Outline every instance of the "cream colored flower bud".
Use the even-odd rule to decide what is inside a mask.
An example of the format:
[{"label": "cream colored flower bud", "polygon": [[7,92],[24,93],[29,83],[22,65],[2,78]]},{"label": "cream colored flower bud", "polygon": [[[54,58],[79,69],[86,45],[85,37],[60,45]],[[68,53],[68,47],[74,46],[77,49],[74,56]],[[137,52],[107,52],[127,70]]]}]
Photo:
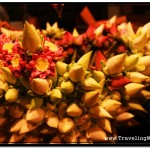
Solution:
[{"label": "cream colored flower bud", "polygon": [[81,98],[82,102],[84,102],[87,107],[89,107],[93,106],[98,102],[99,98],[99,91],[88,91],[90,92],[86,92]]},{"label": "cream colored flower bud", "polygon": [[77,117],[81,116],[83,112],[81,107],[77,104],[75,103],[73,103],[69,105],[67,109],[67,114],[72,117]]},{"label": "cream colored flower bud", "polygon": [[112,118],[112,117],[103,107],[99,105],[95,105],[95,106],[89,108],[89,113],[90,113],[92,118],[97,119],[108,118]]},{"label": "cream colored flower bud", "polygon": [[128,105],[131,110],[135,110],[142,111],[146,113],[147,112],[142,105],[141,105],[137,103],[130,102],[129,104],[128,102]]},{"label": "cream colored flower bud", "polygon": [[124,112],[120,114],[115,118],[117,122],[127,121],[128,120],[134,117],[134,115],[128,112]]},{"label": "cream colored flower bud", "polygon": [[149,77],[145,75],[141,74],[143,73],[135,72],[129,72],[128,71],[127,76],[132,82],[137,83],[141,83],[145,81],[147,81],[145,80],[149,78]]},{"label": "cream colored flower bud", "polygon": [[56,104],[60,102],[62,99],[62,94],[60,89],[52,89],[51,92],[50,96],[50,100],[51,102]]},{"label": "cream colored flower bud", "polygon": [[56,113],[51,111],[47,111],[45,114],[45,116],[46,122],[49,127],[58,128],[59,120],[59,118]]},{"label": "cream colored flower bud", "polygon": [[69,77],[71,80],[71,81],[75,82],[79,82],[83,81],[85,76],[85,72],[84,68],[80,65],[74,64],[69,71]]},{"label": "cream colored flower bud", "polygon": [[26,21],[24,25],[23,34],[22,45],[25,51],[30,51],[28,52],[35,53],[41,46],[41,41],[40,37],[35,29],[36,28],[34,28]]},{"label": "cream colored flower bud", "polygon": [[131,70],[135,68],[138,61],[139,57],[137,54],[133,54],[129,56],[125,59],[125,64],[124,65],[126,70]]},{"label": "cream colored flower bud", "polygon": [[33,91],[37,94],[42,95],[46,94],[50,89],[50,86],[47,80],[45,79],[38,78],[34,78],[31,82],[31,87]]},{"label": "cream colored flower bud", "polygon": [[133,96],[134,96],[139,92],[145,87],[145,85],[137,83],[130,83],[124,86],[124,94],[127,99]]},{"label": "cream colored flower bud", "polygon": [[121,73],[124,69],[124,66],[123,68],[125,61],[126,57],[126,53],[121,54],[117,55],[116,55],[108,59],[108,60],[106,63],[105,69],[106,67],[108,72],[111,76],[112,75]]},{"label": "cream colored flower bud", "polygon": [[68,117],[60,119],[58,128],[59,132],[63,133],[67,133],[71,132],[74,128],[74,123],[72,119],[70,118],[66,118]]},{"label": "cream colored flower bud", "polygon": [[110,120],[106,118],[98,120],[97,121],[98,126],[102,128],[104,130],[110,133],[112,133],[112,130]]},{"label": "cream colored flower bud", "polygon": [[74,85],[71,81],[67,80],[69,81],[62,81],[61,85],[60,86],[62,92],[66,94],[69,94],[73,92],[74,90]]},{"label": "cream colored flower bud", "polygon": [[90,139],[94,142],[99,142],[106,141],[106,136],[107,138],[105,131],[103,131],[100,127],[96,126],[89,128],[86,132],[86,137]]},{"label": "cream colored flower bud", "polygon": [[92,51],[91,51],[87,53],[82,56],[77,62],[77,64],[81,65],[84,69],[86,72],[89,66],[90,60],[92,53]]},{"label": "cream colored flower bud", "polygon": [[24,140],[23,143],[28,144],[33,144],[41,142],[40,141],[40,137],[32,135],[27,135]]},{"label": "cream colored flower bud", "polygon": [[17,101],[19,96],[19,94],[18,90],[17,90],[14,88],[10,89],[8,89],[8,90],[5,94],[5,100],[10,103],[13,102]]},{"label": "cream colored flower bud", "polygon": [[9,140],[9,143],[16,143],[22,140],[25,136],[25,134],[23,134],[13,133]]},{"label": "cream colored flower bud", "polygon": [[140,66],[145,66],[145,70],[141,71],[140,72],[145,75],[150,76],[150,65],[149,61],[150,59],[150,55],[146,56],[144,56],[139,58],[139,60],[137,64],[137,69],[139,65]]},{"label": "cream colored flower bud", "polygon": [[98,82],[102,81],[100,80],[105,80],[105,76],[103,72],[102,71],[98,71],[94,70],[93,73],[93,78]]},{"label": "cream colored flower bud", "polygon": [[102,25],[98,25],[100,26],[96,28],[94,32],[96,36],[97,37],[101,35],[104,29],[104,24],[100,24]]},{"label": "cream colored flower bud", "polygon": [[24,113],[24,110],[21,105],[17,104],[13,104],[15,105],[10,106],[9,113],[10,116],[15,119],[22,117]]},{"label": "cream colored flower bud", "polygon": [[36,108],[29,109],[26,114],[26,120],[33,123],[38,123],[42,121],[44,117],[44,110],[39,107],[34,107]]},{"label": "cream colored flower bud", "polygon": [[121,102],[111,99],[106,99],[108,100],[105,100],[101,102],[101,106],[111,115],[114,116],[116,114],[116,110],[121,106]]},{"label": "cream colored flower bud", "polygon": [[7,67],[2,67],[1,69],[2,71],[2,75],[4,79],[5,80],[9,83],[12,84],[16,84],[17,80],[17,78],[12,74],[10,69]]},{"label": "cream colored flower bud", "polygon": [[90,77],[88,78],[86,78],[81,84],[81,88],[84,90],[93,90],[100,89],[101,88],[98,82],[94,79]]},{"label": "cream colored flower bud", "polygon": [[59,61],[57,61],[56,65],[56,69],[59,75],[61,76],[65,75],[64,74],[67,70],[67,64],[63,62]]},{"label": "cream colored flower bud", "polygon": [[10,129],[10,132],[19,132],[22,126],[27,122],[26,119],[22,118],[17,120],[13,123],[13,124]]},{"label": "cream colored flower bud", "polygon": [[150,98],[150,91],[146,90],[142,90],[141,89],[140,94],[146,98]]}]

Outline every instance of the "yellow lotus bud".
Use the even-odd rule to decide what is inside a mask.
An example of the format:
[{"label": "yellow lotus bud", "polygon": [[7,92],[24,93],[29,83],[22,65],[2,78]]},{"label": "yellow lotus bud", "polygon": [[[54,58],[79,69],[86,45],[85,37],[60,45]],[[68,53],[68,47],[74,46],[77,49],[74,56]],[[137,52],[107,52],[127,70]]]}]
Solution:
[{"label": "yellow lotus bud", "polygon": [[56,104],[60,102],[62,99],[62,94],[60,90],[61,89],[52,89],[51,92],[50,96],[50,100],[51,102]]},{"label": "yellow lotus bud", "polygon": [[98,82],[102,81],[100,80],[105,80],[105,76],[103,72],[102,71],[98,71],[94,70],[93,73],[93,78]]},{"label": "yellow lotus bud", "polygon": [[118,100],[116,101],[121,101],[121,94],[117,91],[113,91],[111,94],[111,99]]},{"label": "yellow lotus bud", "polygon": [[125,64],[124,65],[126,70],[131,70],[135,68],[138,61],[139,57],[137,54],[133,54],[129,56],[125,59]]},{"label": "yellow lotus bud", "polygon": [[76,126],[79,126],[83,124],[87,121],[90,120],[91,116],[89,114],[85,114],[79,117],[74,119],[74,122]]},{"label": "yellow lotus bud", "polygon": [[22,126],[27,122],[26,119],[22,118],[17,120],[13,123],[13,124],[10,129],[10,132],[19,132]]},{"label": "yellow lotus bud", "polygon": [[128,83],[128,84],[124,86],[124,95],[125,95],[127,99],[133,96],[134,96],[139,92],[146,86],[138,83]]},{"label": "yellow lotus bud", "polygon": [[13,75],[8,67],[2,67],[1,70],[2,70],[2,74],[4,78],[8,83],[12,84],[16,84],[17,80],[17,78]]},{"label": "yellow lotus bud", "polygon": [[84,69],[86,72],[89,66],[90,60],[92,53],[92,51],[91,51],[87,53],[82,56],[77,62],[77,64],[81,65]]},{"label": "yellow lotus bud", "polygon": [[121,73],[124,69],[124,64],[126,57],[126,53],[124,53],[122,54],[116,55],[108,59],[107,63],[106,61],[106,66],[104,67],[106,67],[109,74],[112,75]]},{"label": "yellow lotus bud", "polygon": [[89,113],[90,113],[92,118],[97,119],[108,118],[112,118],[112,116],[102,107],[98,105],[96,105],[94,106],[89,108]]},{"label": "yellow lotus bud", "polygon": [[102,100],[101,105],[107,112],[113,116],[116,114],[116,110],[121,106],[121,102],[111,99],[108,99],[103,101]]},{"label": "yellow lotus bud", "polygon": [[140,72],[145,75],[150,76],[150,66],[149,59],[150,61],[150,56],[142,56],[144,57],[140,57],[138,62],[137,65],[137,69],[139,65],[140,66],[142,66],[140,65],[145,66],[145,70],[141,71]]},{"label": "yellow lotus bud", "polygon": [[125,112],[120,114],[115,118],[117,122],[127,121],[128,120],[134,117],[134,115],[128,112]]},{"label": "yellow lotus bud", "polygon": [[73,65],[71,69],[69,71],[69,77],[71,81],[76,82],[80,82],[84,80],[85,75],[85,71],[82,66],[78,65]]},{"label": "yellow lotus bud", "polygon": [[9,114],[11,117],[16,119],[22,117],[24,113],[24,110],[21,105],[17,104],[15,104],[11,106],[10,105]]},{"label": "yellow lotus bud", "polygon": [[39,107],[34,108],[30,109],[29,109],[26,114],[26,120],[33,123],[38,123],[42,121],[44,117],[44,110]]},{"label": "yellow lotus bud", "polygon": [[107,137],[105,132],[99,127],[97,126],[93,126],[95,127],[92,127],[86,131],[86,137],[90,139],[94,142],[99,142],[106,141],[106,137]]},{"label": "yellow lotus bud", "polygon": [[129,108],[133,110],[135,110],[142,111],[146,113],[147,111],[142,107],[143,106],[137,103],[130,103],[132,102],[128,103]]},{"label": "yellow lotus bud", "polygon": [[67,143],[71,144],[72,143],[77,143],[77,136],[74,130],[73,129],[70,133],[66,134],[63,136],[63,140]]},{"label": "yellow lotus bud", "polygon": [[24,140],[23,143],[27,144],[31,144],[34,143],[32,144],[39,143],[40,142],[40,138],[38,136],[28,135],[27,135]]},{"label": "yellow lotus bud", "polygon": [[67,80],[69,81],[62,81],[61,85],[60,86],[62,92],[66,94],[69,94],[73,92],[74,90],[74,85],[71,81]]},{"label": "yellow lotus bud", "polygon": [[31,109],[37,107],[41,107],[43,103],[43,98],[37,97],[33,97],[31,100],[31,105],[30,103],[29,109]]},{"label": "yellow lotus bud", "polygon": [[67,64],[63,62],[59,61],[57,61],[56,65],[56,69],[59,75],[61,76],[65,75],[64,74],[67,70]]},{"label": "yellow lotus bud", "polygon": [[71,132],[74,128],[74,123],[72,119],[70,118],[65,117],[65,118],[60,119],[58,128],[59,132],[63,133],[67,133]]},{"label": "yellow lotus bud", "polygon": [[14,88],[10,89],[8,89],[8,90],[5,94],[5,100],[10,103],[13,102],[17,101],[19,96],[19,92]]},{"label": "yellow lotus bud", "polygon": [[49,127],[58,128],[59,120],[59,118],[56,113],[51,111],[47,111],[45,115],[46,122]]},{"label": "yellow lotus bud", "polygon": [[115,15],[108,20],[110,24],[112,24],[116,23],[117,16]]},{"label": "yellow lotus bud", "polygon": [[104,130],[110,133],[112,133],[112,130],[110,120],[106,118],[98,120],[97,121],[98,126],[102,128]]},{"label": "yellow lotus bud", "polygon": [[46,79],[36,78],[32,80],[31,83],[31,87],[33,91],[37,94],[42,95],[46,94],[50,89],[51,84],[50,86],[48,82]]},{"label": "yellow lotus bud", "polygon": [[23,134],[13,133],[9,140],[9,143],[16,143],[22,140],[25,136],[25,134]]},{"label": "yellow lotus bud", "polygon": [[145,90],[141,90],[140,93],[140,94],[146,98],[150,98],[150,91]]},{"label": "yellow lotus bud", "polygon": [[73,103],[69,105],[67,109],[67,114],[72,117],[78,117],[82,115],[83,111],[82,111],[81,107],[80,107],[75,103]]},{"label": "yellow lotus bud", "polygon": [[33,131],[34,130],[38,127],[38,125],[34,125],[34,124],[26,121],[22,126],[20,130],[19,134],[21,134]]},{"label": "yellow lotus bud", "polygon": [[98,82],[94,79],[90,77],[88,78],[86,78],[81,84],[81,88],[84,90],[91,90],[100,89],[101,88]]},{"label": "yellow lotus bud", "polygon": [[93,106],[98,102],[99,98],[99,91],[88,91],[90,92],[86,92],[81,98],[82,102],[84,102],[87,107],[89,107]]},{"label": "yellow lotus bud", "polygon": [[28,52],[35,53],[41,46],[41,41],[40,37],[35,29],[36,28],[33,28],[26,20],[23,31],[22,45],[25,51],[30,51]]},{"label": "yellow lotus bud", "polygon": [[100,24],[102,25],[98,25],[100,26],[96,28],[94,32],[96,36],[97,37],[101,35],[104,29],[104,24]]},{"label": "yellow lotus bud", "polygon": [[128,72],[126,76],[133,82],[137,83],[141,83],[145,81],[147,81],[145,80],[149,78],[149,77],[145,75],[141,74],[143,73],[135,72]]}]

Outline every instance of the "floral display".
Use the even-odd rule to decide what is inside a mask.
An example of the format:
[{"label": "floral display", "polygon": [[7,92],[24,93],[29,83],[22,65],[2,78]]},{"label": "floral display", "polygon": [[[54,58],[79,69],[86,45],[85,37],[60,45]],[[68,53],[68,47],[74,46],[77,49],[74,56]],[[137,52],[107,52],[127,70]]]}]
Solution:
[{"label": "floral display", "polygon": [[[31,144],[44,143],[53,144],[66,143],[70,144],[109,143],[117,143],[117,127],[130,127],[139,125],[141,123],[136,119],[139,114],[146,115],[147,111],[142,105],[150,99],[150,46],[150,23],[145,24],[135,32],[130,21],[119,24],[116,23],[117,16],[115,16],[110,19],[103,22],[96,26],[89,26],[85,33],[79,34],[75,28],[72,33],[59,28],[57,22],[51,26],[48,22],[45,29],[41,30],[37,29],[26,21],[24,25],[23,31],[17,31],[1,27],[0,30],[0,111],[0,143],[18,143]],[[108,137],[114,137],[115,140],[108,140]]]}]

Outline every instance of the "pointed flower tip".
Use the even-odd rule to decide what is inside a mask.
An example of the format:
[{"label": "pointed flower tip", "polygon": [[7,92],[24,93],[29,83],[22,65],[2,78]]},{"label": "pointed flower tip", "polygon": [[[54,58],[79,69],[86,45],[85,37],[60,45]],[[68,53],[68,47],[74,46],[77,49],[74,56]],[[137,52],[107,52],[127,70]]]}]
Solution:
[{"label": "pointed flower tip", "polygon": [[72,32],[73,37],[75,37],[79,36],[79,34],[76,28],[73,29],[73,34]]}]

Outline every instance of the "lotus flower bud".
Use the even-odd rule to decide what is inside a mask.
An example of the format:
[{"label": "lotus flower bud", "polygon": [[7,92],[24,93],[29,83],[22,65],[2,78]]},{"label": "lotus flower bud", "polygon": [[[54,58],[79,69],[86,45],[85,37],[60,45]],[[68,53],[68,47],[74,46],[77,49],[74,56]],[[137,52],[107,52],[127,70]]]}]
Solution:
[{"label": "lotus flower bud", "polygon": [[106,137],[107,137],[105,132],[99,127],[97,126],[96,126],[89,128],[86,132],[86,137],[90,139],[94,142],[99,142],[106,141]]},{"label": "lotus flower bud", "polygon": [[37,94],[42,95],[46,94],[50,89],[50,86],[47,80],[45,79],[38,78],[34,78],[31,82],[31,87],[33,91]]},{"label": "lotus flower bud", "polygon": [[8,89],[8,90],[5,94],[5,100],[10,103],[13,102],[17,101],[19,96],[19,95],[18,91],[14,88],[10,89]]},{"label": "lotus flower bud", "polygon": [[126,57],[126,53],[124,53],[122,54],[116,55],[112,57],[107,60],[105,68],[107,68],[108,74],[112,75],[121,73],[124,69],[124,64]]},{"label": "lotus flower bud", "polygon": [[75,103],[73,103],[69,105],[67,109],[67,114],[72,117],[77,117],[81,116],[83,112],[81,108]]},{"label": "lotus flower bud", "polygon": [[0,80],[0,97],[3,96],[4,92],[6,92],[8,89],[9,88],[7,82]]},{"label": "lotus flower bud", "polygon": [[86,72],[89,66],[90,60],[92,53],[92,51],[91,51],[87,53],[82,56],[77,62],[77,64],[81,65],[84,69]]},{"label": "lotus flower bud", "polygon": [[121,94],[117,91],[113,91],[111,94],[111,99],[118,100],[116,101],[121,101]]},{"label": "lotus flower bud", "polygon": [[102,107],[98,105],[96,105],[94,106],[89,108],[89,113],[90,113],[92,118],[97,119],[108,118],[112,118],[112,116]]},{"label": "lotus flower bud", "polygon": [[94,70],[93,73],[93,78],[98,82],[102,81],[100,80],[105,80],[105,76],[103,72],[102,71],[98,71]]},{"label": "lotus flower bud", "polygon": [[25,136],[25,134],[23,134],[13,133],[9,140],[9,143],[16,143],[22,140]]},{"label": "lotus flower bud", "polygon": [[89,107],[93,106],[98,102],[99,98],[99,91],[88,91],[90,92],[86,92],[81,98],[82,102],[84,102],[87,107]]},{"label": "lotus flower bud", "polygon": [[94,79],[90,77],[88,78],[86,78],[81,84],[81,88],[84,90],[91,90],[100,89],[101,88],[98,82]]},{"label": "lotus flower bud", "polygon": [[51,111],[47,111],[45,115],[46,121],[46,122],[49,127],[58,128],[59,120],[59,119],[56,113]]},{"label": "lotus flower bud", "polygon": [[44,110],[39,107],[34,108],[30,109],[29,109],[26,114],[26,120],[33,123],[38,123],[42,121],[44,117]]},{"label": "lotus flower bud", "polygon": [[141,83],[145,81],[147,81],[145,80],[149,78],[149,77],[145,75],[141,74],[143,73],[135,72],[128,72],[126,76],[133,82],[137,83]]},{"label": "lotus flower bud", "polygon": [[139,68],[139,66],[144,66],[144,68],[145,70],[140,71],[141,73],[145,75],[150,76],[150,66],[149,59],[150,61],[150,56],[142,56],[144,57],[140,57],[138,63],[137,64],[137,68]]},{"label": "lotus flower bud", "polygon": [[74,128],[74,123],[72,119],[70,118],[66,118],[68,117],[60,119],[58,128],[59,132],[63,133],[67,133],[71,132]]},{"label": "lotus flower bud", "polygon": [[130,83],[124,86],[124,94],[126,97],[126,99],[130,98],[130,97],[134,96],[139,92],[146,86],[138,83]]},{"label": "lotus flower bud", "polygon": [[12,84],[16,84],[17,80],[17,78],[13,75],[8,67],[3,67],[1,68],[2,72],[2,75],[4,79],[5,80],[9,83]]},{"label": "lotus flower bud", "polygon": [[22,117],[24,113],[24,110],[21,105],[17,104],[15,104],[11,106],[10,105],[9,114],[11,117],[16,119]]},{"label": "lotus flower bud", "polygon": [[58,104],[62,99],[62,94],[60,90],[61,89],[52,89],[51,92],[50,97],[50,101],[53,103]]},{"label": "lotus flower bud", "polygon": [[104,130],[110,133],[112,133],[112,130],[110,120],[106,118],[102,119],[101,119],[97,121],[98,126],[102,128]]},{"label": "lotus flower bud", "polygon": [[66,94],[69,94],[73,92],[74,90],[74,85],[71,81],[67,80],[69,81],[62,81],[61,85],[60,86],[62,92]]},{"label": "lotus flower bud", "polygon": [[116,110],[121,106],[121,102],[111,99],[106,99],[108,100],[105,100],[101,102],[101,106],[108,112],[110,112],[108,113],[112,115],[112,116],[116,114]]},{"label": "lotus flower bud", "polygon": [[66,115],[67,105],[68,107],[67,103],[63,102],[61,102],[58,107],[58,114],[60,118],[62,118]]},{"label": "lotus flower bud", "polygon": [[87,121],[90,120],[91,116],[89,114],[85,114],[79,117],[74,119],[74,122],[76,126],[79,126],[83,124]]},{"label": "lotus flower bud", "polygon": [[37,136],[30,135],[26,136],[26,137],[23,142],[23,143],[30,144],[35,143],[33,144],[38,143],[40,142],[40,138]]},{"label": "lotus flower bud", "polygon": [[137,54],[133,54],[129,56],[125,59],[125,64],[124,65],[126,70],[131,70],[135,68],[138,61],[139,57]]},{"label": "lotus flower bud", "polygon": [[23,33],[22,45],[25,51],[30,51],[28,52],[35,53],[41,46],[41,41],[40,37],[35,29],[36,28],[34,28],[26,21],[24,26]]},{"label": "lotus flower bud", "polygon": [[69,133],[64,135],[63,138],[66,143],[77,143],[77,136],[74,130],[73,130]]},{"label": "lotus flower bud", "polygon": [[137,103],[130,103],[132,102],[128,103],[129,108],[133,110],[135,110],[142,111],[146,113],[147,111],[142,107],[143,106]]},{"label": "lotus flower bud", "polygon": [[94,32],[96,36],[97,37],[101,35],[104,29],[104,24],[101,24],[100,26],[96,28]]},{"label": "lotus flower bud", "polygon": [[78,65],[73,65],[71,69],[69,71],[69,79],[70,77],[71,81],[76,82],[80,82],[84,80],[85,75],[85,71],[82,66]]},{"label": "lotus flower bud", "polygon": [[65,75],[64,74],[67,70],[67,64],[63,62],[59,61],[57,61],[56,65],[56,69],[59,75],[61,76]]},{"label": "lotus flower bud", "polygon": [[29,109],[36,107],[41,107],[43,103],[43,98],[38,97],[34,97],[31,99],[31,103]]},{"label": "lotus flower bud", "polygon": [[10,129],[10,132],[19,132],[22,126],[27,122],[26,119],[22,118],[17,120],[13,123],[13,124]]},{"label": "lotus flower bud", "polygon": [[140,93],[140,94],[146,98],[150,98],[150,91],[145,90],[141,90]]},{"label": "lotus flower bud", "polygon": [[125,112],[120,114],[115,118],[117,122],[127,121],[128,120],[134,117],[134,115],[128,112]]}]

